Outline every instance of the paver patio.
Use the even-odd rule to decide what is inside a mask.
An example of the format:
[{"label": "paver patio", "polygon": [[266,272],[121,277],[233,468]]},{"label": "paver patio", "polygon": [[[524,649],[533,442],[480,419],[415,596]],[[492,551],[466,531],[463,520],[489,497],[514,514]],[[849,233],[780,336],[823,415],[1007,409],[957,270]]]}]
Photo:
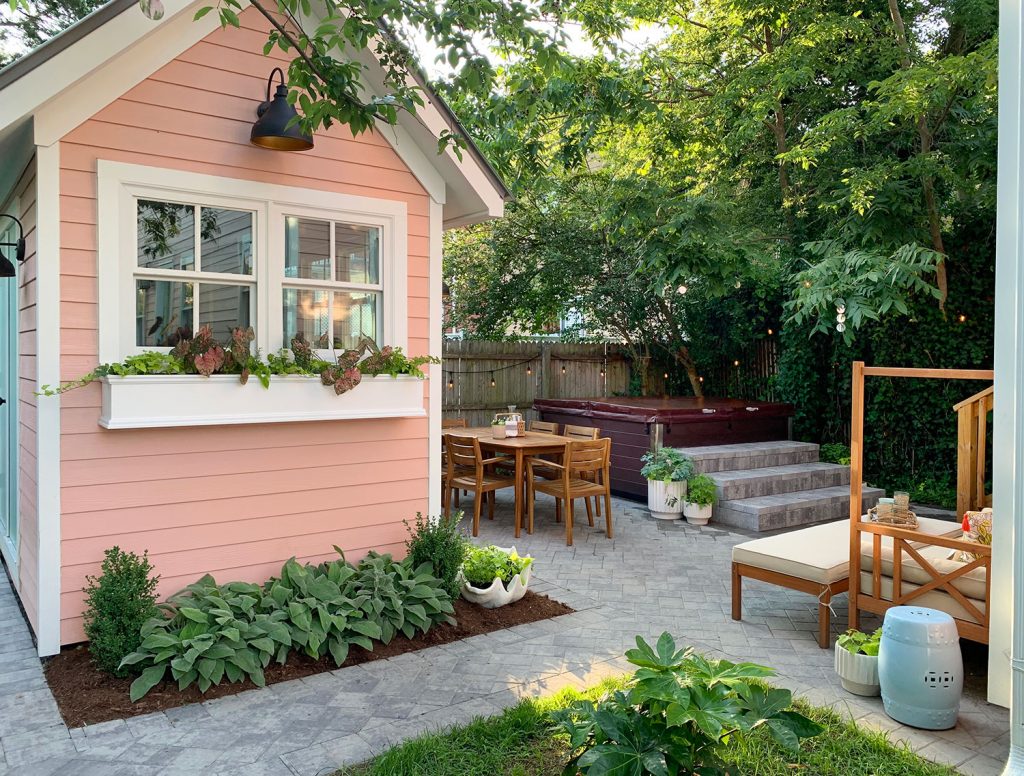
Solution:
[{"label": "paver patio", "polygon": [[[425,731],[495,713],[526,695],[545,694],[567,685],[582,686],[629,669],[622,656],[638,633],[652,639],[667,629],[680,641],[719,656],[760,662],[779,669],[778,682],[819,705],[832,705],[866,725],[884,729],[930,758],[955,765],[966,774],[999,774],[1008,749],[1008,712],[968,693],[955,730],[933,733],[906,728],[885,717],[880,700],[859,698],[842,691],[832,669],[832,650],[820,650],[815,643],[816,603],[812,597],[751,581],[744,583],[744,622],[730,620],[730,547],[748,537],[738,532],[655,523],[640,504],[615,499],[615,540],[579,521],[573,547],[565,547],[563,526],[555,524],[548,508],[539,510],[535,534],[514,541],[518,549],[537,558],[533,587],[576,608],[574,614],[177,709],[70,730],[61,723],[6,577],[0,587],[0,776],[103,776],[213,774],[256,776],[314,776],[365,759],[395,743]],[[511,499],[500,493],[496,521],[483,520],[480,542],[511,544]],[[835,605],[837,628],[845,623],[845,596]]]}]

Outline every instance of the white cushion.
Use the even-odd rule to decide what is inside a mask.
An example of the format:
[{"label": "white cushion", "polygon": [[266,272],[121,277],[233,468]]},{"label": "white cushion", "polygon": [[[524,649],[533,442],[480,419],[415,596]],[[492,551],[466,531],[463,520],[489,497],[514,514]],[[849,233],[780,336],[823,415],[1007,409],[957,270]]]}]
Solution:
[{"label": "white cushion", "polygon": [[[733,546],[732,561],[826,585],[849,577],[850,522],[845,519],[834,522],[817,525],[773,536],[749,541]],[[955,523],[928,518],[919,518],[918,532],[928,535],[961,535],[961,528]],[[865,541],[870,546],[872,534],[862,534],[862,545]],[[892,541],[883,536],[883,546]]]}]

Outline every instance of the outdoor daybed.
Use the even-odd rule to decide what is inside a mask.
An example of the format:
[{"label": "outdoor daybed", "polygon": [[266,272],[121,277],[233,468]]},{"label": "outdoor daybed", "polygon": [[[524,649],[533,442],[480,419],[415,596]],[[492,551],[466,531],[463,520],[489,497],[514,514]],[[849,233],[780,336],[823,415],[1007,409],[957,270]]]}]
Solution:
[{"label": "outdoor daybed", "polygon": [[[735,621],[742,619],[742,578],[751,578],[814,595],[819,599],[818,644],[823,648],[830,646],[831,601],[834,596],[848,591],[850,562],[849,521],[842,520],[817,525],[790,532],[748,541],[734,546],[732,554],[732,616]],[[922,536],[934,537],[959,536],[961,532],[957,524],[941,520],[922,518],[918,530]],[[865,537],[861,552],[867,554],[867,560],[863,562],[865,568],[871,569],[871,539]],[[885,543],[891,567],[892,541],[887,539]],[[930,605],[929,599],[921,599],[922,605]],[[914,547],[924,547],[924,543],[916,542]],[[932,592],[928,596],[939,596],[943,594]],[[905,572],[904,579],[910,579],[910,574]]]},{"label": "outdoor daybed", "polygon": [[[992,380],[992,371],[865,367],[862,361],[853,363],[850,519],[742,543],[733,548],[732,617],[742,619],[742,577],[749,577],[819,596],[819,646],[828,647],[832,596],[849,592],[849,628],[858,628],[860,610],[882,615],[893,606],[915,604],[944,611],[954,617],[961,637],[988,644],[991,577],[991,546],[963,540],[960,523],[919,517],[916,529],[871,521],[862,511],[864,398],[864,377],[979,380]],[[984,493],[987,415],[992,409],[991,393],[983,390],[967,401],[979,405],[967,413],[963,401],[954,408],[960,418],[958,430],[958,490],[968,478],[975,484],[968,501],[959,503],[975,511],[988,501]],[[955,553],[966,560],[952,559]]]}]

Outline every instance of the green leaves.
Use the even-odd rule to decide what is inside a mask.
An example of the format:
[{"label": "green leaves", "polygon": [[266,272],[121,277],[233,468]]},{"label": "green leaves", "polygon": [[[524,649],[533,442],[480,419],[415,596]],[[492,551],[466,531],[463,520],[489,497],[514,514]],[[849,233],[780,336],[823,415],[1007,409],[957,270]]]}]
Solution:
[{"label": "green leaves", "polygon": [[142,673],[132,684],[130,688],[130,701],[135,702],[145,695],[163,679],[167,669],[166,665],[161,664],[148,667]]},{"label": "green leaves", "polygon": [[726,774],[717,753],[731,734],[764,726],[776,741],[788,749],[797,749],[800,738],[818,735],[823,728],[790,708],[793,699],[789,690],[768,688],[749,681],[772,674],[771,669],[751,664],[708,659],[688,649],[680,650],[669,633],[663,633],[654,647],[638,636],[637,647],[626,652],[628,660],[639,667],[625,690],[613,692],[597,704],[582,701],[551,715],[556,728],[567,735],[572,756],[566,767],[565,774],[641,776],[666,776],[677,773]]}]

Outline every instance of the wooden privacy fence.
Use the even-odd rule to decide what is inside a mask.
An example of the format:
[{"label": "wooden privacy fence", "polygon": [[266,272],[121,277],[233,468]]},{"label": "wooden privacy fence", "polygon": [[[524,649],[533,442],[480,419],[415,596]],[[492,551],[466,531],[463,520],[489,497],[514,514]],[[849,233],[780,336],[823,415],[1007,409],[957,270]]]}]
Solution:
[{"label": "wooden privacy fence", "polygon": [[537,417],[531,408],[535,398],[576,398],[621,395],[628,393],[631,373],[631,362],[620,345],[599,343],[571,344],[552,342],[502,342],[449,340],[445,342],[443,354],[443,413],[445,417],[465,417],[470,426],[487,425],[496,412],[505,411],[509,405],[515,405],[529,420]]},{"label": "wooden privacy fence", "polygon": [[705,374],[703,383],[705,395],[773,401],[777,400],[775,378],[778,373],[778,340],[774,337],[758,340],[748,346],[732,360],[725,359],[718,366]]}]

